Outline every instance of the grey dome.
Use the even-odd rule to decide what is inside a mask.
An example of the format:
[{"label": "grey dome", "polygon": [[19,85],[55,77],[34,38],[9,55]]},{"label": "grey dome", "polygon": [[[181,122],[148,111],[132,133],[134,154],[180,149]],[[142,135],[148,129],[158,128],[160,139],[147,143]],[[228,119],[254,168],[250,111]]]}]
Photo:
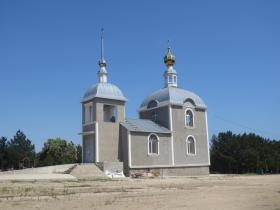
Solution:
[{"label": "grey dome", "polygon": [[152,101],[156,101],[158,103],[157,106],[165,105],[166,104],[183,105],[187,99],[191,100],[194,103],[197,108],[206,109],[207,109],[207,107],[202,99],[197,95],[192,92],[182,89],[174,87],[167,87],[156,91],[149,96],[145,98],[140,107],[139,111],[147,109],[148,104]]},{"label": "grey dome", "polygon": [[96,97],[101,98],[113,99],[115,100],[126,101],[126,99],[123,94],[121,90],[116,86],[112,84],[108,83],[97,83],[89,88],[84,95],[82,102],[92,99]]}]

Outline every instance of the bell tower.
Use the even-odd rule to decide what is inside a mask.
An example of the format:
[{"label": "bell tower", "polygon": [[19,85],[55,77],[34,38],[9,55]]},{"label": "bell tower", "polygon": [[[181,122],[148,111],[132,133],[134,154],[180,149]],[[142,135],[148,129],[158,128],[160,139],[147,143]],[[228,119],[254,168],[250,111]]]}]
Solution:
[{"label": "bell tower", "polygon": [[98,63],[99,67],[98,75],[99,79],[98,83],[89,88],[86,92],[82,101],[83,117],[82,131],[83,145],[83,162],[87,163],[104,162],[118,162],[120,158],[119,150],[120,138],[119,129],[120,123],[125,121],[125,105],[126,99],[120,89],[115,85],[108,82],[108,73],[106,69],[107,64],[104,57],[104,43],[103,28],[101,34],[101,52],[100,59]]}]

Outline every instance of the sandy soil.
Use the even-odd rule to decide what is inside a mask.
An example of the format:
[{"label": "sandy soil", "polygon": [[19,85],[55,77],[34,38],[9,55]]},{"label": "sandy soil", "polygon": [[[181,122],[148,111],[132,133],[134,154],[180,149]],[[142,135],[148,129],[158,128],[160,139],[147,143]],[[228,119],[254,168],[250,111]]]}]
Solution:
[{"label": "sandy soil", "polygon": [[158,209],[175,210],[180,209],[205,210],[229,210],[233,209],[244,210],[248,210],[252,209],[257,210],[280,210],[280,175],[254,176],[230,176],[213,175],[209,176],[176,178],[136,179],[112,180],[98,178],[93,180],[65,181],[50,181],[46,182],[40,181],[26,182],[20,182],[16,181],[10,182],[0,182],[0,210],[39,210],[77,209],[81,210],[108,209],[120,210],[150,209]]}]

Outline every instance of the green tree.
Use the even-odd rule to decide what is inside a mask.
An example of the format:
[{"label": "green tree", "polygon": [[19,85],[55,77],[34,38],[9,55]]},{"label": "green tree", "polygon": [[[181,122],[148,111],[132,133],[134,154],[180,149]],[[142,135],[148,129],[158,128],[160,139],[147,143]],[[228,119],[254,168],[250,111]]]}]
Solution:
[{"label": "green tree", "polygon": [[[232,132],[229,131],[225,133],[219,133],[217,137],[215,134],[212,138],[211,153],[211,169],[218,172],[223,173],[235,173],[233,172],[237,170],[237,162],[235,158],[237,152],[238,152],[237,148],[240,146],[234,141],[234,137],[232,133]],[[232,149],[234,147],[237,149]]]},{"label": "green tree", "polygon": [[0,170],[4,170],[8,168],[8,163],[9,163],[7,151],[7,138],[5,137],[1,137],[0,140]]},{"label": "green tree", "polygon": [[13,139],[10,140],[7,145],[8,149],[7,147],[8,154],[9,166],[10,167],[17,169],[19,168],[19,164],[22,159],[27,158],[34,161],[36,153],[35,152],[35,147],[33,143],[32,145],[31,139],[30,141],[22,131],[18,130],[16,133],[16,134]]},{"label": "green tree", "polygon": [[77,161],[77,151],[76,146],[72,143],[60,138],[57,138],[53,139],[49,139],[45,142],[41,152],[38,154],[39,158],[39,165],[42,166],[56,165],[63,164],[76,163]]},{"label": "green tree", "polygon": [[219,133],[216,137],[215,135],[212,137],[210,153],[211,155],[211,172],[228,173],[249,173],[259,171],[263,171],[271,173],[279,173],[280,169],[280,141],[272,141],[259,136],[252,133],[248,134],[236,135],[229,131],[224,133]]},{"label": "green tree", "polygon": [[77,153],[77,163],[81,163],[82,161],[82,147],[79,143],[76,147]]}]

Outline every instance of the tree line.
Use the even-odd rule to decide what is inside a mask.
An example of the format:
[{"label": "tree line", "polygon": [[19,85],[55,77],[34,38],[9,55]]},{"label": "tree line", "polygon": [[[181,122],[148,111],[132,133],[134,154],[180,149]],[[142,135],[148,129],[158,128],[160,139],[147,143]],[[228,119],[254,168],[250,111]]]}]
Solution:
[{"label": "tree line", "polygon": [[247,173],[280,173],[280,141],[272,140],[264,138],[253,133],[245,134],[234,134],[229,131],[227,132],[222,132],[217,135],[214,135],[211,140],[210,154],[211,156],[211,172],[220,173],[232,173],[236,174]]},{"label": "tree line", "polygon": [[80,145],[76,145],[72,142],[59,138],[49,139],[45,142],[43,147],[41,151],[37,153],[35,151],[35,146],[30,139],[29,140],[22,131],[18,130],[13,138],[9,140],[5,137],[0,137],[0,170],[18,169],[27,167],[46,166],[62,164],[75,163],[81,163],[81,157],[82,149]]},{"label": "tree line", "polygon": [[[246,134],[234,134],[229,131],[227,132],[222,132],[217,135],[214,135],[211,140],[210,152],[211,164],[210,169],[212,173],[233,173],[237,174],[246,173],[280,173],[280,141],[267,139],[252,133]],[[35,147],[22,131],[18,130],[13,138],[9,140],[5,137],[0,137],[0,170],[17,169],[27,167],[46,166],[62,164],[77,163],[81,163],[82,159],[82,149],[81,145],[76,145],[72,142],[59,138],[49,139],[45,142],[41,151],[37,153],[35,151]]]}]

